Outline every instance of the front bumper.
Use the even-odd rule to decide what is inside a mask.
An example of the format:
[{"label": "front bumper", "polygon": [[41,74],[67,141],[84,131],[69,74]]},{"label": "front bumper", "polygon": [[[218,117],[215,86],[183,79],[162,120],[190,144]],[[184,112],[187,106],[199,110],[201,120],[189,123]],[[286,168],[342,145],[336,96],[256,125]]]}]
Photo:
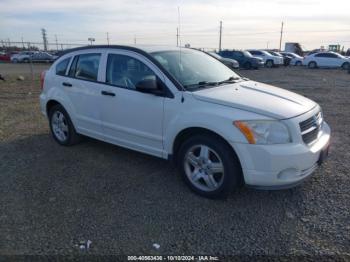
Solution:
[{"label": "front bumper", "polygon": [[231,143],[237,154],[241,162],[245,183],[247,186],[263,189],[282,189],[292,187],[297,185],[307,178],[317,169],[322,151],[328,149],[331,131],[327,123],[324,122],[318,139],[311,145],[307,145],[303,143],[299,143],[275,145],[256,145],[237,143]]}]

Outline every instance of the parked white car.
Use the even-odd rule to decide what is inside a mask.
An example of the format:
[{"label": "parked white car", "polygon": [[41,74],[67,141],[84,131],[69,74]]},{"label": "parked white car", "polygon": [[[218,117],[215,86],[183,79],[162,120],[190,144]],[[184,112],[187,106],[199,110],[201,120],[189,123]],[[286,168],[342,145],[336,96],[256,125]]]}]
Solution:
[{"label": "parked white car", "polygon": [[41,78],[42,90],[40,97],[41,112],[48,117],[52,136],[59,144],[67,146],[77,143],[83,135],[166,159],[173,159],[178,166],[186,182],[192,190],[206,197],[221,197],[243,184],[256,188],[269,189],[280,189],[295,186],[310,176],[324,160],[328,153],[330,137],[330,128],[324,120],[320,106],[306,97],[269,85],[242,78],[216,59],[201,51],[183,48],[108,46],[91,46],[72,50],[60,57]]},{"label": "parked white car", "polygon": [[262,58],[264,62],[266,67],[270,67],[282,65],[284,64],[283,59],[283,57],[277,56],[275,56],[271,54],[266,51],[262,50],[247,50],[249,53],[256,57],[258,57]]},{"label": "parked white car", "polygon": [[17,54],[12,55],[10,59],[11,61],[11,62],[15,63],[24,62],[29,62],[30,60],[30,56],[34,54],[36,52],[30,51],[24,51],[22,52],[21,52]]},{"label": "parked white car", "polygon": [[337,53],[333,52],[318,52],[320,53],[316,53],[306,56],[303,61],[303,65],[307,66],[310,68],[326,67],[327,68],[342,68],[347,70],[349,67],[350,63],[350,59],[347,58]]},{"label": "parked white car", "polygon": [[292,58],[290,62],[290,65],[301,66],[303,63],[303,59],[305,59],[301,56],[300,56],[297,54],[290,52],[282,52],[280,53],[285,54]]}]

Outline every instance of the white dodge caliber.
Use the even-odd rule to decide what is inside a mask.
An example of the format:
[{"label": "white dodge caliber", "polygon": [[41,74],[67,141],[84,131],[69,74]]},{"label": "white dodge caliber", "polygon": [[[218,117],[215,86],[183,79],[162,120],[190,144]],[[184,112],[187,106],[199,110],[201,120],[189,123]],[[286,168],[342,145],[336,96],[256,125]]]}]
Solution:
[{"label": "white dodge caliber", "polygon": [[226,196],[230,191],[244,184],[252,187],[264,189],[281,189],[295,186],[311,175],[328,154],[330,135],[330,128],[324,120],[320,106],[311,100],[283,89],[249,80],[238,75],[215,58],[200,51],[192,49],[161,47],[95,46],[91,46],[71,50],[56,60],[49,70],[42,74],[42,92],[40,96],[41,112],[48,117],[53,138],[60,144],[66,146],[76,144],[82,135],[91,137],[134,150],[166,159],[173,159],[190,188],[200,195],[213,198]]}]

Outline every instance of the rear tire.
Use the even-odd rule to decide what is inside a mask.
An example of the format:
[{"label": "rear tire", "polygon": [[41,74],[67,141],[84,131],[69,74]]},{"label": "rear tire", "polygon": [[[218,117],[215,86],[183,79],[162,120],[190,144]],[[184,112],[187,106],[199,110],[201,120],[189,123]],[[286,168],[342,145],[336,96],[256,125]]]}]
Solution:
[{"label": "rear tire", "polygon": [[317,68],[317,63],[313,61],[309,63],[308,66],[309,68],[313,69]]},{"label": "rear tire", "polygon": [[71,120],[68,114],[64,108],[59,103],[50,109],[49,114],[49,120],[51,133],[56,142],[60,144],[60,145],[69,146],[79,143],[81,140],[81,136],[77,133]]},{"label": "rear tire", "polygon": [[180,147],[177,156],[177,165],[181,173],[183,178],[192,191],[202,196],[209,198],[226,198],[229,193],[240,186],[242,183],[242,173],[239,161],[232,149],[227,143],[220,138],[209,134],[200,134],[192,137],[185,141]]}]

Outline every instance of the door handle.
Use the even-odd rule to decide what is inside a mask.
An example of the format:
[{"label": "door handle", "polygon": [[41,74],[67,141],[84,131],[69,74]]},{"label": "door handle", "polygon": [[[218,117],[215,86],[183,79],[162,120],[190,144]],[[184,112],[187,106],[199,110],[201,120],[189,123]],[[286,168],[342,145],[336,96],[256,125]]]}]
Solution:
[{"label": "door handle", "polygon": [[101,94],[104,95],[111,96],[115,96],[115,93],[107,91],[101,91]]},{"label": "door handle", "polygon": [[72,87],[72,84],[67,82],[63,82],[62,85],[68,87]]}]

